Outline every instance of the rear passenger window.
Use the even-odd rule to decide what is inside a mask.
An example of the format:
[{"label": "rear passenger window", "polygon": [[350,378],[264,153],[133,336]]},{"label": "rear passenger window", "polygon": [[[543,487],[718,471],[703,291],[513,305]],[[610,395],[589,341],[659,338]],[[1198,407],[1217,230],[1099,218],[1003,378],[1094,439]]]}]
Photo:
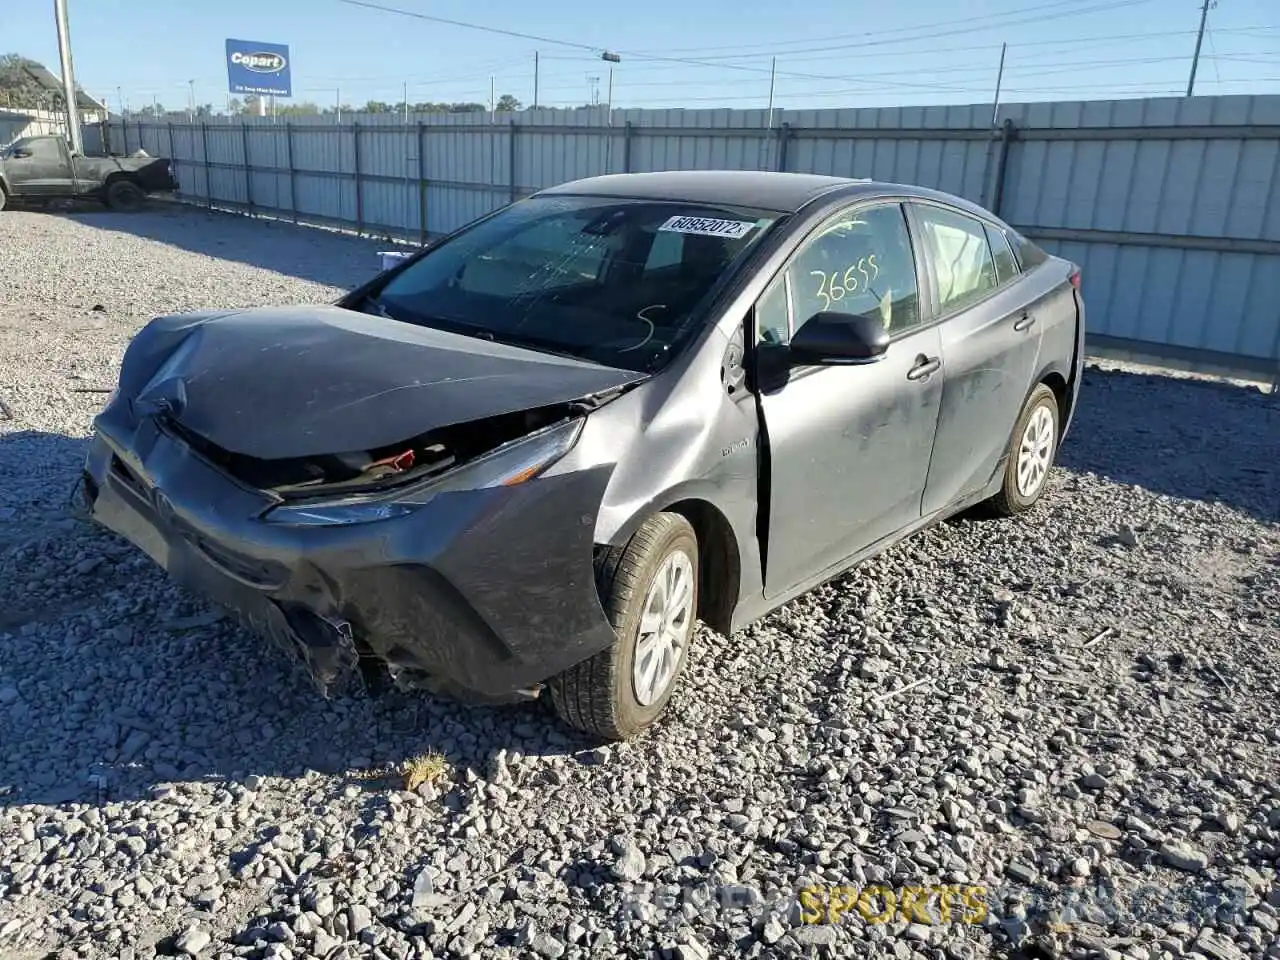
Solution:
[{"label": "rear passenger window", "polygon": [[1047,261],[1048,254],[1025,237],[1014,230],[1010,230],[1007,235],[1012,245],[1014,252],[1023,272],[1027,272]]},{"label": "rear passenger window", "polygon": [[945,313],[961,308],[982,298],[997,286],[996,269],[983,224],[978,220],[944,208],[928,205],[917,205],[916,209],[923,225],[924,238],[935,278],[939,311]]},{"label": "rear passenger window", "polygon": [[1014,279],[1018,274],[1018,266],[1007,238],[1004,232],[987,224],[986,229],[987,237],[993,254],[998,284],[1002,285]]}]

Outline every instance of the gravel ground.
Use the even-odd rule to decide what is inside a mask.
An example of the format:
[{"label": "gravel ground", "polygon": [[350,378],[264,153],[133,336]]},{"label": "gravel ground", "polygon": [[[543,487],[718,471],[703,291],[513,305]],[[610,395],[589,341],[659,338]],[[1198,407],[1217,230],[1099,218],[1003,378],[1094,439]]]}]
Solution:
[{"label": "gravel ground", "polygon": [[[1280,477],[1280,404],[1251,387],[1094,365],[1048,502],[1014,521],[954,520],[920,536],[728,639],[704,631],[667,723],[635,743],[599,748],[564,732],[543,705],[471,708],[422,695],[321,700],[291,662],[169,583],[139,552],[74,517],[68,502],[95,409],[127,341],[151,315],[196,307],[326,300],[372,273],[376,244],[327,233],[175,208],[134,215],[0,214],[0,400],[0,555],[0,957],[367,957],[838,956],[949,957],[1280,957]],[[438,777],[406,791],[401,765],[432,750],[446,758]],[[882,883],[896,899],[872,892],[855,908],[850,893]]]}]

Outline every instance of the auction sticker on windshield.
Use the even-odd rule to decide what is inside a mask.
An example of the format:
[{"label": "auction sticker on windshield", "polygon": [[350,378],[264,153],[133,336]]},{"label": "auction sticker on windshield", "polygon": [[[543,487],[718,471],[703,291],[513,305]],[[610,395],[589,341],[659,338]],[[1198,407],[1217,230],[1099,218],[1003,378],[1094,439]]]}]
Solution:
[{"label": "auction sticker on windshield", "polygon": [[658,229],[662,231],[724,237],[735,239],[741,239],[757,225],[753,222],[734,221],[678,215],[672,217]]}]

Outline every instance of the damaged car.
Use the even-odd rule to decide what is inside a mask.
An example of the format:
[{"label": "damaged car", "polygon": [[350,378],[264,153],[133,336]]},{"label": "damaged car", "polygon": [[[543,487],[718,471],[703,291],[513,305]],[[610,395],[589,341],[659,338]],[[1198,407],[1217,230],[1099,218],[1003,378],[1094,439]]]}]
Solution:
[{"label": "damaged car", "polygon": [[604,739],[632,737],[660,717],[693,652],[696,620],[727,634],[927,525],[978,503],[1010,516],[1039,501],[1075,405],[1083,366],[1084,319],[1078,267],[1046,252],[980,206],[923,188],[800,174],[706,171],[613,175],[564,184],[507,206],[439,240],[331,305],[214,311],[155,318],[128,346],[116,391],[98,417],[82,483],[92,517],[138,546],[180,582],[299,655],[326,692],[352,679],[505,698],[546,693],[565,722]]}]

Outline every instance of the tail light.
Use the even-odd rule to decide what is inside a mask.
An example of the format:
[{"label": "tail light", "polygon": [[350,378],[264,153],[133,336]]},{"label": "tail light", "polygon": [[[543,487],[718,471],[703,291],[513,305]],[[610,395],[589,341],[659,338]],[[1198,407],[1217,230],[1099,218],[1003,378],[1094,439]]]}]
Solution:
[{"label": "tail light", "polygon": [[1081,289],[1081,270],[1077,267],[1073,267],[1072,271],[1069,278],[1071,285],[1078,291]]}]

